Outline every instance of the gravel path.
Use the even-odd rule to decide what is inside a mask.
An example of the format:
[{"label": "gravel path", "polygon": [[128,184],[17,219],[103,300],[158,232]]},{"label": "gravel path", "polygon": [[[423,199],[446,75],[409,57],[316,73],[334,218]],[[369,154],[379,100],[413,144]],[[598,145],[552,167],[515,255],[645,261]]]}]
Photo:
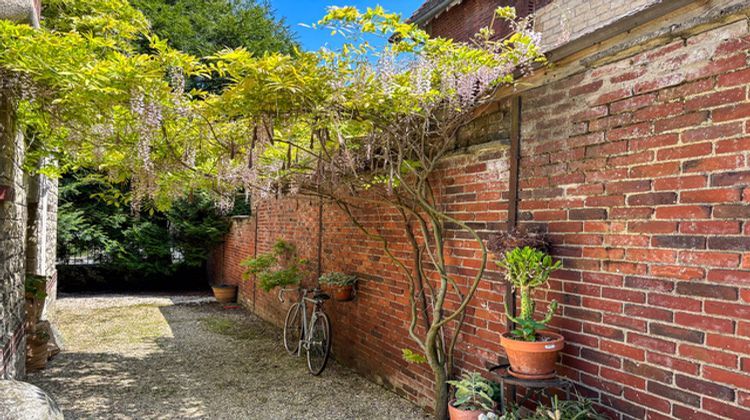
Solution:
[{"label": "gravel path", "polygon": [[65,341],[65,350],[52,361],[46,370],[30,375],[28,380],[52,394],[68,418],[129,419],[217,418],[222,419],[413,419],[426,418],[423,412],[408,402],[335,363],[331,363],[319,378],[309,375],[303,358],[292,358],[283,351],[280,331],[240,309],[226,309],[208,299],[194,296],[164,297],[114,296],[84,297],[69,296],[57,300],[57,324]]}]

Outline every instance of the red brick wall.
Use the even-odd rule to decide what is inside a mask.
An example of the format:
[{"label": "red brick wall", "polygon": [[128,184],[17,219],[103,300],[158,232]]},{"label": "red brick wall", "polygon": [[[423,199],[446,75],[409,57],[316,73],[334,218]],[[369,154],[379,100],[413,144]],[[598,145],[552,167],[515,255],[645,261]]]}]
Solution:
[{"label": "red brick wall", "polygon": [[[518,16],[526,16],[530,13],[551,2],[551,0],[466,0],[444,12],[435,19],[429,22],[426,29],[429,33],[462,41],[469,41],[480,29],[489,25],[497,8],[503,6],[514,6]],[[509,29],[506,24],[497,21],[494,28],[498,36],[503,36]]]},{"label": "red brick wall", "polygon": [[552,282],[546,298],[562,300],[562,315],[554,323],[568,339],[562,363],[565,376],[601,391],[602,402],[634,418],[659,417],[699,418],[692,410],[713,416],[750,419],[750,227],[749,106],[748,95],[750,38],[744,21],[625,59],[534,90],[524,97],[520,219],[528,228],[547,232],[566,268]]},{"label": "red brick wall", "polygon": [[[601,399],[611,417],[654,418],[750,418],[750,101],[748,97],[750,36],[744,21],[565,78],[524,94],[523,111],[520,223],[525,228],[548,233],[554,253],[565,264],[539,298],[562,302],[555,324],[568,341],[558,371],[578,383],[583,394]],[[431,376],[424,368],[401,361],[401,348],[414,348],[406,337],[405,281],[375,242],[365,238],[334,207],[325,206],[323,223],[323,269],[362,273],[359,297],[351,303],[329,303],[326,310],[332,316],[336,358],[422,404],[430,404]],[[440,200],[452,214],[474,223],[485,235],[504,228],[507,186],[507,149],[503,147],[448,159],[439,177]],[[489,271],[480,285],[459,347],[458,364],[461,369],[480,370],[500,353],[499,336],[503,331],[502,306],[503,285],[497,272]],[[295,242],[305,257],[317,258],[317,203],[299,199],[263,202],[258,210],[258,249],[263,252],[279,237]],[[225,247],[225,277],[238,279],[237,260],[253,251],[254,222],[236,223]],[[455,231],[448,243],[453,273],[464,283],[477,268],[476,248]],[[260,293],[247,283],[242,291],[243,303],[279,325],[286,309],[272,294]],[[384,209],[370,209],[362,214],[368,227],[378,227],[394,241],[397,253],[408,260],[396,217]]]},{"label": "red brick wall", "polygon": [[[334,338],[333,350],[338,360],[399,393],[426,406],[431,405],[431,373],[426,367],[409,364],[402,359],[402,348],[417,349],[408,337],[408,309],[407,284],[405,278],[396,266],[384,253],[379,242],[368,238],[348,220],[347,216],[334,205],[326,204],[323,211],[323,231],[322,266],[323,272],[340,271],[359,274],[358,297],[352,302],[328,302],[325,309],[331,318]],[[507,143],[497,142],[493,145],[449,158],[440,171],[442,184],[438,186],[444,204],[453,216],[469,222],[485,236],[505,228],[507,202],[501,197],[507,192]],[[317,268],[317,258],[319,202],[301,197],[264,201],[255,212],[258,223],[258,252],[268,251],[276,240],[282,238],[295,244],[301,257],[311,260],[313,273]],[[484,361],[496,361],[500,350],[499,342],[502,326],[498,315],[502,307],[503,286],[498,272],[489,270],[481,283],[475,299],[476,305],[469,309],[465,336],[457,347],[457,359],[464,368],[482,371]],[[254,282],[242,282],[239,262],[254,251],[255,218],[235,223],[223,247],[216,252],[214,258],[223,260],[223,278],[226,283],[241,283],[241,302],[260,316],[281,326],[289,305],[279,303],[276,292],[266,293],[254,287]],[[369,229],[377,229],[390,240],[392,250],[406,265],[411,263],[408,245],[399,217],[387,208],[370,208],[356,212],[357,218]],[[478,246],[451,229],[447,231],[449,255],[454,264],[451,268],[459,283],[467,284],[477,270]]]}]

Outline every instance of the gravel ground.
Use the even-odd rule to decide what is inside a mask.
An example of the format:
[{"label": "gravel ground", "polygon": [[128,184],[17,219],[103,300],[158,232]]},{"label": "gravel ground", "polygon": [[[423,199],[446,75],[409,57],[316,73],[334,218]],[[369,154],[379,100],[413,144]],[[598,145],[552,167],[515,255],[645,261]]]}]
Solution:
[{"label": "gravel ground", "polygon": [[46,370],[29,375],[29,380],[53,395],[68,418],[129,419],[215,418],[222,419],[426,419],[425,414],[407,401],[333,362],[319,378],[308,375],[304,358],[289,357],[283,348],[280,331],[241,309],[225,309],[210,298],[194,296],[112,296],[82,297],[70,296],[58,299],[56,323],[65,341],[65,350],[52,361]]}]

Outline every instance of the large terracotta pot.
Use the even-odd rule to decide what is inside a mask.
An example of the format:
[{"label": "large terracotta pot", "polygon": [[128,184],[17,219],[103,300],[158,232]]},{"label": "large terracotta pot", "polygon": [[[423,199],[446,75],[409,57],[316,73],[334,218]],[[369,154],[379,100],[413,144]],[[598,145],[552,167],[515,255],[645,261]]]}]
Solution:
[{"label": "large terracotta pot", "polygon": [[511,366],[509,372],[512,375],[524,379],[538,379],[551,378],[555,376],[555,368],[558,358],[558,353],[564,348],[564,338],[559,334],[548,331],[539,331],[538,335],[546,338],[546,340],[531,342],[514,339],[510,333],[506,333],[501,336],[501,344],[504,348],[508,357]]},{"label": "large terracotta pot", "polygon": [[237,286],[227,285],[219,285],[215,286],[212,286],[212,289],[217,302],[222,303],[232,303],[236,301],[237,291]]},{"label": "large terracotta pot", "polygon": [[354,297],[354,290],[352,284],[347,286],[329,286],[330,291],[332,294],[334,299],[338,301],[351,301]]},{"label": "large terracotta pot", "polygon": [[483,412],[482,410],[461,410],[453,406],[453,404],[449,402],[448,406],[449,416],[451,420],[477,420]]}]

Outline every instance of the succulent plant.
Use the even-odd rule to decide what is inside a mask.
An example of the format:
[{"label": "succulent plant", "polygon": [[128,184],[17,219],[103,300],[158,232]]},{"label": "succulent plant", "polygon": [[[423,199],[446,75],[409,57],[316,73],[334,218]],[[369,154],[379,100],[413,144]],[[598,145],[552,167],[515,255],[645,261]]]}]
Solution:
[{"label": "succulent plant", "polygon": [[554,262],[551,256],[544,252],[528,246],[505,252],[504,256],[496,263],[505,270],[505,278],[514,288],[520,292],[521,298],[520,314],[516,316],[510,311],[506,301],[506,316],[519,326],[511,332],[515,337],[525,341],[536,341],[537,330],[546,328],[557,309],[558,303],[554,300],[550,303],[547,313],[540,322],[534,319],[535,307],[536,303],[531,296],[532,291],[536,288],[546,284],[552,272],[558,269],[561,265],[560,261]]}]

